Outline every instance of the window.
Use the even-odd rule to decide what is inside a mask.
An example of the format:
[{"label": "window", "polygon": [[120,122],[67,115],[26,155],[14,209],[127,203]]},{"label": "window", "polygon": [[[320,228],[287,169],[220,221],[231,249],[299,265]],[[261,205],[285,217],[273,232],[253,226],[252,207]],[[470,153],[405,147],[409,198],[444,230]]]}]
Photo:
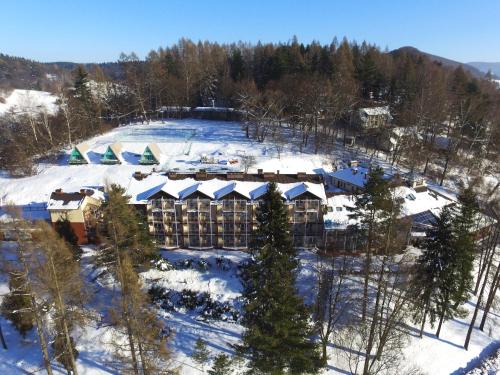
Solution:
[{"label": "window", "polygon": [[336,207],[336,211],[339,212],[343,211],[343,208],[341,207]]},{"label": "window", "polygon": [[327,208],[327,212],[333,212],[333,207],[329,206]]}]

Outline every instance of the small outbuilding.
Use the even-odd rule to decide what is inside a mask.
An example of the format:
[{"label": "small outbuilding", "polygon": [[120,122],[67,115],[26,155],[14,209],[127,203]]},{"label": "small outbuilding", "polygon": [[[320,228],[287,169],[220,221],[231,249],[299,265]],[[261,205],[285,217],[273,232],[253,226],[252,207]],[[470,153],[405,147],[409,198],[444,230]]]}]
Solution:
[{"label": "small outbuilding", "polygon": [[151,143],[146,146],[146,147],[139,161],[139,164],[143,165],[147,165],[160,164],[161,154],[161,152],[159,148],[156,143]]},{"label": "small outbuilding", "polygon": [[120,164],[122,163],[122,159],[121,155],[122,147],[121,143],[115,143],[113,144],[108,146],[107,150],[106,151],[103,155],[101,159],[101,163],[104,164]]},{"label": "small outbuilding", "polygon": [[68,222],[69,226],[76,237],[78,244],[85,244],[96,240],[96,231],[100,213],[100,208],[104,199],[104,195],[101,191],[91,188],[85,188],[77,192],[73,192],[67,193],[62,191],[62,189],[58,189],[52,193],[47,205],[47,210],[49,211],[51,222],[54,228],[64,224],[64,222]]},{"label": "small outbuilding", "polygon": [[70,165],[74,165],[89,164],[90,162],[87,153],[89,149],[89,148],[88,144],[84,143],[75,146],[72,151],[69,158],[69,163]]}]

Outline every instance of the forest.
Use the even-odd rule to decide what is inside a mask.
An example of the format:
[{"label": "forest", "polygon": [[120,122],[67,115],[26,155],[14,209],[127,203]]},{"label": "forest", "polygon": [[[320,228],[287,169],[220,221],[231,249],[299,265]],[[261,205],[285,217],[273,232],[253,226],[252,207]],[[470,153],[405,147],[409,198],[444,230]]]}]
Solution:
[{"label": "forest", "polygon": [[[340,141],[345,145],[347,135],[359,137],[358,145],[377,152],[376,140],[380,132],[368,133],[356,127],[352,119],[359,108],[388,105],[393,118],[391,126],[402,129],[397,144],[390,152],[391,161],[420,172],[442,184],[452,167],[464,168],[467,173],[493,172],[497,167],[500,113],[500,91],[488,77],[477,77],[460,67],[452,68],[409,49],[383,51],[375,45],[334,39],[328,46],[317,43],[303,44],[294,37],[287,43],[265,44],[194,42],[185,38],[173,45],[152,50],[145,59],[139,59],[135,53],[122,54],[116,64],[77,66],[70,75],[60,74],[64,78],[50,82],[50,90],[59,96],[59,112],[55,115],[27,113],[3,116],[0,120],[5,135],[0,142],[0,168],[9,170],[14,176],[33,173],[33,159],[57,154],[61,148],[124,123],[157,119],[162,107],[228,107],[240,110],[247,136],[262,141],[273,141],[279,147],[288,141],[281,130],[288,128],[301,135],[293,139],[301,150],[326,153]],[[437,146],[439,139],[446,139],[445,145]]]}]

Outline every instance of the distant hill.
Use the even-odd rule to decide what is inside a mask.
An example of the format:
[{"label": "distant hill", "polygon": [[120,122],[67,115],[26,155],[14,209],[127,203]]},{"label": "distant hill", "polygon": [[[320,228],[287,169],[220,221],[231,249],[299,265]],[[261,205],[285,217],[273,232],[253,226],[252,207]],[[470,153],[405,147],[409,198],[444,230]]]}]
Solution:
[{"label": "distant hill", "polygon": [[[42,63],[24,58],[6,55],[0,53],[0,89],[19,89],[48,91],[53,92],[57,83],[67,83],[72,81],[72,72],[79,64],[71,62],[60,62]],[[105,75],[116,80],[123,78],[123,70],[120,64],[115,62],[110,63],[94,64],[83,64],[86,70],[91,72],[98,66],[102,69]]]},{"label": "distant hill", "polygon": [[486,74],[489,70],[498,78],[500,78],[500,62],[469,62],[468,65],[473,66],[481,71]]},{"label": "distant hill", "polygon": [[12,88],[43,90],[58,73],[50,67],[32,60],[0,54],[0,87],[5,89]]},{"label": "distant hill", "polygon": [[86,63],[82,64],[70,62],[52,62],[48,63],[42,63],[47,66],[51,66],[70,71],[72,71],[77,68],[78,65],[83,65],[87,71],[92,72],[95,67],[101,68],[105,75],[110,78],[114,80],[119,80],[123,79],[123,70],[121,65],[117,62],[95,63]]},{"label": "distant hill", "polygon": [[405,46],[394,50],[389,53],[395,55],[405,53],[412,55],[422,55],[445,66],[453,68],[460,66],[465,70],[477,77],[484,77],[485,73],[476,67],[468,64],[459,62],[439,56],[434,55],[421,51],[414,47],[409,46]]}]

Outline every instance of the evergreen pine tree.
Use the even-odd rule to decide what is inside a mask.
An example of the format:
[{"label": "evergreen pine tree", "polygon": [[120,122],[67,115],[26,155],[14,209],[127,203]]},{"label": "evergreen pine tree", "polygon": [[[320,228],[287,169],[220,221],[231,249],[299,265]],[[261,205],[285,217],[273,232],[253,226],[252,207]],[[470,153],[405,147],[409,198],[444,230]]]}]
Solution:
[{"label": "evergreen pine tree", "polygon": [[2,314],[13,323],[15,327],[24,338],[26,333],[32,329],[34,325],[34,318],[31,306],[30,296],[26,289],[26,286],[21,273],[12,272],[10,276],[9,285],[10,293],[4,297],[1,307]]},{"label": "evergreen pine tree", "polygon": [[223,354],[220,354],[215,357],[213,366],[208,372],[209,375],[228,375],[232,374],[231,364],[231,360],[230,359],[227,355]]},{"label": "evergreen pine tree", "polygon": [[70,247],[71,250],[74,255],[75,259],[80,259],[82,252],[81,248],[78,245],[78,238],[75,233],[68,219],[66,218],[64,219],[59,219],[55,224],[55,229],[58,234],[65,240]]},{"label": "evergreen pine tree", "polygon": [[478,207],[472,187],[468,187],[460,192],[458,199],[459,204],[455,206],[455,212],[453,221],[454,241],[455,254],[454,259],[456,274],[457,286],[453,298],[456,307],[461,304],[466,302],[469,296],[469,292],[472,287],[473,277],[472,273],[473,269],[474,254],[475,246],[473,232],[476,216],[478,211]]},{"label": "evergreen pine tree", "polygon": [[286,208],[275,183],[270,183],[268,189],[257,211],[258,227],[254,246],[256,253],[254,261],[247,268],[246,286],[244,294],[247,300],[245,307],[244,323],[246,331],[243,336],[243,350],[250,355],[250,366],[253,371],[258,372],[278,374],[289,373],[297,374],[314,372],[318,369],[320,361],[317,345],[311,340],[312,330],[309,320],[309,313],[295,286],[295,273],[298,263],[290,234]]},{"label": "evergreen pine tree", "polygon": [[[157,251],[154,247],[146,227],[147,221],[142,219],[139,213],[129,202],[130,197],[125,195],[125,190],[119,185],[112,184],[108,189],[108,199],[103,208],[103,220],[104,224],[102,230],[105,237],[122,251],[126,251],[132,260],[134,266],[142,265],[146,264],[157,255]],[[108,256],[114,257],[114,248],[107,253],[103,253],[104,259]]]},{"label": "evergreen pine tree", "polygon": [[90,101],[91,95],[89,85],[88,74],[83,67],[84,66],[79,65],[75,70],[73,74],[74,74],[74,89],[75,89],[74,93],[75,97],[79,98],[83,102]]},{"label": "evergreen pine tree", "polygon": [[365,251],[364,272],[365,271],[362,311],[362,320],[366,319],[368,300],[369,279],[371,270],[372,256],[381,252],[386,246],[386,234],[384,226],[388,221],[388,217],[394,216],[394,201],[389,188],[389,182],[385,179],[383,170],[379,167],[373,167],[367,175],[367,181],[363,193],[357,196],[354,211],[351,217],[357,220],[356,230],[357,230],[364,242]]},{"label": "evergreen pine tree", "polygon": [[204,368],[205,364],[208,362],[209,358],[209,352],[205,341],[199,337],[196,342],[194,350],[192,356],[193,360]]},{"label": "evergreen pine tree", "polygon": [[442,325],[445,320],[466,314],[460,307],[468,299],[473,279],[472,273],[474,256],[474,243],[473,230],[474,222],[477,212],[477,205],[474,193],[471,187],[462,190],[458,198],[458,204],[451,207],[451,232],[449,238],[451,238],[451,243],[447,245],[448,252],[443,255],[442,263],[439,278],[439,291],[438,296],[437,311],[439,315],[439,323],[436,335],[439,337]]},{"label": "evergreen pine tree", "polygon": [[[447,279],[444,278],[445,273],[450,267],[453,252],[452,231],[451,221],[452,217],[450,209],[445,207],[438,218],[436,229],[431,235],[429,240],[425,244],[422,254],[417,261],[414,282],[412,286],[410,294],[412,297],[414,315],[413,316],[414,322],[421,322],[420,338],[422,336],[426,321],[428,316],[432,326],[439,316],[439,311],[444,308],[438,305],[440,293],[445,293],[446,284],[440,284]],[[447,315],[453,315],[449,311]]]}]

